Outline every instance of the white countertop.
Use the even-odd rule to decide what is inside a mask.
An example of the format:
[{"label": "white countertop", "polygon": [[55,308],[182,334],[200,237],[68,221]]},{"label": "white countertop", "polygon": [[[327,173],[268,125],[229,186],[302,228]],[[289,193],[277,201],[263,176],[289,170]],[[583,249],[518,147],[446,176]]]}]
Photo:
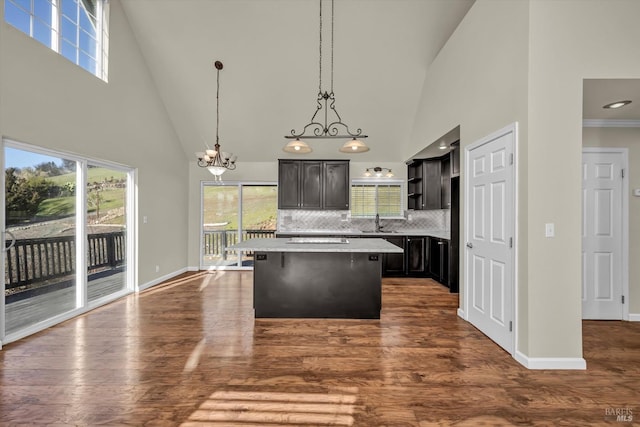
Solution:
[{"label": "white countertop", "polygon": [[348,243],[290,243],[290,238],[258,238],[244,241],[226,248],[227,251],[238,250],[262,252],[345,252],[385,253],[403,253],[403,249],[380,238],[363,239],[357,238],[347,239]]}]

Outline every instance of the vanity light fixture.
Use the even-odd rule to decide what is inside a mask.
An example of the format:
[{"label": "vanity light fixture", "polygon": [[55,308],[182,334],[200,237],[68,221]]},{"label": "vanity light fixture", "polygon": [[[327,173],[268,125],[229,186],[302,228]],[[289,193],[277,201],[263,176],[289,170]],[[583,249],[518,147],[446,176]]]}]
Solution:
[{"label": "vanity light fixture", "polygon": [[218,179],[226,170],[232,170],[236,169],[236,156],[231,153],[221,151],[221,148],[219,142],[219,97],[220,75],[220,70],[223,69],[223,64],[219,61],[215,61],[214,65],[217,71],[216,109],[216,142],[213,150],[208,148],[205,152],[200,152],[196,153],[198,166],[206,168]]},{"label": "vanity light fixture", "polygon": [[[334,32],[334,0],[331,0],[331,33],[330,45],[331,49],[330,68],[330,91],[323,90],[322,73],[322,50],[323,46],[322,33],[323,20],[322,11],[322,0],[320,0],[319,62],[319,90],[316,101],[317,105],[310,122],[304,126],[301,132],[292,129],[290,134],[284,137],[295,140],[285,145],[283,149],[285,152],[301,154],[311,152],[311,148],[301,139],[350,139],[338,151],[345,153],[360,153],[369,151],[369,147],[360,140],[368,136],[362,134],[362,129],[359,128],[353,133],[343,121],[335,107],[335,96],[333,86],[333,72],[334,66],[333,62]],[[323,116],[323,122],[319,116]]]},{"label": "vanity light fixture", "polygon": [[603,106],[602,108],[607,109],[615,109],[623,107],[631,103],[633,101],[629,100],[625,100],[623,101],[619,101],[608,104]]},{"label": "vanity light fixture", "polygon": [[[384,173],[384,177],[390,178],[394,176],[391,169],[387,168],[384,168],[377,166],[376,167],[368,168],[365,171],[364,176],[369,177],[373,176],[378,177],[382,177]],[[385,174],[384,171],[388,171]]]}]

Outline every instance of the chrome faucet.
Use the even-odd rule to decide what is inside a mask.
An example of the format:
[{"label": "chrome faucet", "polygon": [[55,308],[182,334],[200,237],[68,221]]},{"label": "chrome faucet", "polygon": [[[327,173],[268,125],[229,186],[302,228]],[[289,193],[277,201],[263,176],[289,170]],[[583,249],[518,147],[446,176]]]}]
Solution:
[{"label": "chrome faucet", "polygon": [[376,232],[380,232],[383,227],[380,224],[380,219],[379,214],[376,214],[375,219],[375,230]]}]

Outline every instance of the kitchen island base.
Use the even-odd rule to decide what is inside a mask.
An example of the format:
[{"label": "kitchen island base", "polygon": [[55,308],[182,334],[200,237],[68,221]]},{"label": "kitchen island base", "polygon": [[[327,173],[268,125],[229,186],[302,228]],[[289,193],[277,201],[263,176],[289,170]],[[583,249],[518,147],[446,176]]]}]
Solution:
[{"label": "kitchen island base", "polygon": [[379,319],[381,307],[381,253],[343,252],[330,253],[322,252],[256,252],[254,260],[254,306],[256,318],[336,318]]}]

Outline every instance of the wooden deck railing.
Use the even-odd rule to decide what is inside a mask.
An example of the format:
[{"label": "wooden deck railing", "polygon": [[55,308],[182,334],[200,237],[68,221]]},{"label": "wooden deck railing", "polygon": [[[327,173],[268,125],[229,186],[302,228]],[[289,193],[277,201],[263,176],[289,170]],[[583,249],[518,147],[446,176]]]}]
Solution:
[{"label": "wooden deck railing", "polygon": [[[234,253],[233,251],[229,252],[225,251],[226,247],[230,246],[238,242],[238,230],[218,230],[216,231],[205,231],[203,238],[203,254],[221,256],[226,260],[228,253]],[[253,238],[271,238],[275,237],[275,230],[242,230],[242,241]]]},{"label": "wooden deck railing", "polygon": [[[76,236],[28,239],[22,239],[16,240],[15,245],[5,252],[5,288],[9,289],[41,282],[74,274],[76,266],[75,258]],[[89,271],[107,267],[114,268],[124,264],[126,252],[125,241],[126,243],[125,231],[88,235],[88,247],[87,262]]]}]

